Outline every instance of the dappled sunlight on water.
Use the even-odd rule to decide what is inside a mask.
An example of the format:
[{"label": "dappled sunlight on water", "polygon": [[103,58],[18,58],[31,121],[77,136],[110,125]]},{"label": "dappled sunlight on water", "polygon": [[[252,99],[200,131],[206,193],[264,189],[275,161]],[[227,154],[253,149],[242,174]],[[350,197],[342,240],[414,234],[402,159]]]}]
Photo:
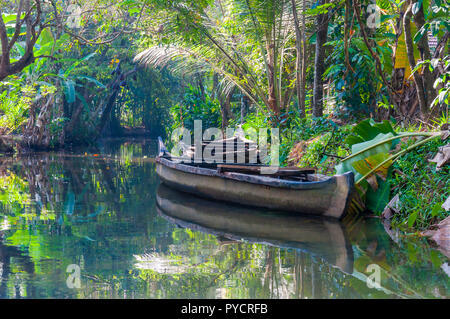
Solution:
[{"label": "dappled sunlight on water", "polygon": [[[175,192],[159,184],[153,160],[157,142],[149,140],[116,141],[111,139],[98,146],[69,152],[46,153],[0,159],[0,297],[5,298],[389,298],[418,297],[436,298],[449,297],[448,258],[422,240],[392,239],[378,220],[356,220],[343,224],[334,221],[296,218],[211,202]],[[80,288],[66,284],[73,274],[66,271],[69,265],[76,265],[80,271]],[[368,288],[367,278],[372,278],[375,270],[380,276],[380,286]]]}]

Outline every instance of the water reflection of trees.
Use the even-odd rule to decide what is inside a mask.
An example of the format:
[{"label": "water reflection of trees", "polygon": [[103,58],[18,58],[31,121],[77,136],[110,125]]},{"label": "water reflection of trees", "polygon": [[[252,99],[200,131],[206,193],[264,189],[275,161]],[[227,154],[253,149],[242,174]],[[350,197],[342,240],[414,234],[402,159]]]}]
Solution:
[{"label": "water reflection of trees", "polygon": [[[152,259],[148,260],[150,267],[145,267],[145,257],[137,262],[137,276],[143,280],[149,285],[150,297],[159,298],[177,298],[181,297],[204,298],[346,298],[354,298],[360,296],[348,282],[352,277],[331,266],[322,260],[314,257],[307,253],[292,249],[286,249],[260,244],[241,243],[237,242],[224,244],[218,242],[209,249],[207,244],[198,250],[190,251],[193,242],[198,243],[206,243],[212,241],[217,241],[216,237],[197,233],[191,233],[192,238],[182,238],[175,244],[178,255],[170,248],[165,255],[166,260],[178,260],[172,256],[184,256],[181,266],[178,273],[161,271],[161,265],[157,266]],[[362,295],[367,294],[368,290],[363,288]],[[180,246],[185,247],[184,252]],[[185,230],[176,230],[182,232]]]},{"label": "water reflection of trees", "polygon": [[[396,244],[386,233],[381,224],[369,221],[359,222],[348,227],[349,240],[354,253],[353,272],[348,274],[309,252],[257,243],[241,242],[185,228],[178,228],[157,216],[154,206],[157,183],[154,165],[143,159],[145,152],[135,144],[112,150],[107,157],[76,155],[47,154],[0,160],[0,297],[6,297],[163,298],[360,298],[397,297],[446,297],[450,288],[448,277],[440,267],[449,260],[422,241],[400,238]],[[80,264],[82,271],[82,289],[70,290],[65,285],[67,264]],[[365,281],[367,265],[374,263],[381,267],[383,291],[368,288]],[[113,156],[122,153],[119,159]]]},{"label": "water reflection of trees", "polygon": [[[75,296],[76,292],[64,288],[66,278],[65,267],[73,263],[82,263],[85,270],[96,269],[98,264],[105,265],[105,275],[125,267],[132,255],[125,255],[121,250],[142,250],[148,243],[146,239],[148,232],[147,218],[143,218],[151,209],[148,203],[153,203],[156,183],[154,166],[150,163],[132,161],[123,163],[113,157],[90,156],[67,154],[43,154],[36,156],[24,156],[15,159],[9,158],[0,160],[0,218],[1,268],[0,277],[2,290],[0,296],[16,296],[12,293],[20,276],[23,286],[30,280],[35,282],[38,277],[47,278],[41,282],[41,289],[37,296],[54,296],[55,288],[45,282],[54,281],[58,283],[61,296]],[[37,267],[35,272],[24,270],[20,263],[25,256]],[[11,249],[15,249],[17,256],[9,258]],[[24,291],[22,296],[34,296],[31,292]],[[48,271],[53,272],[54,278],[47,277]],[[129,233],[127,237],[123,228],[129,228]],[[51,269],[50,265],[57,267],[57,271]],[[120,233],[121,237],[116,239],[116,233]],[[138,242],[130,244],[130,240]]]},{"label": "water reflection of trees", "polygon": [[[209,263],[194,267],[184,261],[181,273],[165,273],[151,267],[136,266],[139,270],[139,277],[146,281],[157,295],[152,297],[181,297],[212,298],[216,297],[239,298],[395,298],[430,298],[447,296],[450,285],[447,274],[439,267],[448,260],[422,241],[416,242],[408,241],[396,243],[389,238],[378,221],[360,221],[350,234],[355,254],[353,273],[346,274],[329,263],[308,253],[293,249],[284,249],[265,245],[234,242],[226,245],[217,244],[221,249],[220,255],[198,244],[208,242],[207,238],[189,230],[179,230],[175,233],[189,233],[190,238],[179,238],[166,253],[167,260],[176,256],[191,256],[192,259],[199,258],[199,251],[207,254],[202,259],[207,259]],[[366,270],[369,264],[379,265],[381,274],[381,289],[372,289],[367,286],[367,278],[371,273]],[[411,247],[414,247],[416,258],[411,259]],[[216,240],[215,236],[208,235]]]}]

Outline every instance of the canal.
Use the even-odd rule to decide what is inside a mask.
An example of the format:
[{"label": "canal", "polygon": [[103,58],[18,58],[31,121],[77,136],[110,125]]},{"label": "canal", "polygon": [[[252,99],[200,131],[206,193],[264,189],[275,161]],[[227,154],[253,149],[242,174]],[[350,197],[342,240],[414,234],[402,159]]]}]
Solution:
[{"label": "canal", "polygon": [[205,200],[177,192],[160,184],[155,168],[156,140],[104,140],[95,146],[67,151],[0,157],[0,298],[446,298],[450,297],[450,258],[423,239],[395,232],[377,219],[354,218],[341,223],[331,220],[300,218]]}]

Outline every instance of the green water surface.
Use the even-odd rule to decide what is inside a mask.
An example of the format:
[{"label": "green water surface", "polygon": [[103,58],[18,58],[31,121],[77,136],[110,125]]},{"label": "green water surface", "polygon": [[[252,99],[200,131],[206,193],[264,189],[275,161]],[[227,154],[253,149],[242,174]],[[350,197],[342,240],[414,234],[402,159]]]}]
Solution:
[{"label": "green water surface", "polygon": [[[177,193],[160,185],[153,160],[157,146],[154,140],[111,140],[102,142],[97,146],[79,150],[25,155],[0,158],[0,298],[448,298],[450,294],[450,261],[443,251],[432,247],[426,240],[394,233],[377,219],[356,219],[343,224],[330,221],[299,219],[208,201]],[[227,212],[234,223],[226,224]],[[205,221],[192,220],[192,216],[200,216]],[[167,205],[163,210],[157,202]]]}]

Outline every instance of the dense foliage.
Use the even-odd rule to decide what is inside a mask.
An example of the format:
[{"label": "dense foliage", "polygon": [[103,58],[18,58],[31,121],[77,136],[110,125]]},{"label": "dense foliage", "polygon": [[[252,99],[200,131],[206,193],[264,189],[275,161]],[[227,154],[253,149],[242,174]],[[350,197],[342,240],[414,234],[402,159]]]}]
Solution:
[{"label": "dense foliage", "polygon": [[[15,139],[2,139],[2,150],[31,148],[45,149],[79,143],[90,143],[102,136],[143,135],[168,135],[177,127],[192,129],[193,120],[203,120],[203,128],[280,128],[281,144],[280,153],[282,165],[312,166],[327,174],[355,170],[362,200],[378,214],[396,191],[391,187],[397,180],[393,165],[404,165],[407,175],[412,173],[406,163],[416,159],[397,147],[399,138],[412,129],[431,140],[438,135],[429,132],[448,129],[450,64],[448,42],[450,37],[449,6],[447,1],[385,0],[381,1],[347,0],[337,2],[294,0],[188,0],[86,1],[1,0],[0,40],[2,51],[0,62],[0,132]],[[440,220],[448,214],[435,208],[448,193],[448,185],[443,185],[438,196],[431,196],[432,188],[425,190],[430,200],[428,206]],[[408,218],[416,209],[405,196],[404,215]],[[411,182],[406,188],[417,190],[419,186]],[[432,180],[442,174],[432,171]],[[422,161],[432,154],[423,153]],[[420,144],[413,147],[432,147]],[[401,144],[414,143],[403,140]]]}]

